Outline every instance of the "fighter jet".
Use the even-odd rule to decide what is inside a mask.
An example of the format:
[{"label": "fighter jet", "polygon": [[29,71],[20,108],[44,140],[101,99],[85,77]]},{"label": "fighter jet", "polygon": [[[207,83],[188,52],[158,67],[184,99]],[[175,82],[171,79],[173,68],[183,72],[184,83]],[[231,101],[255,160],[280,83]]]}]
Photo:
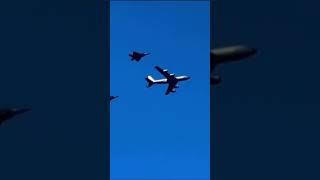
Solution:
[{"label": "fighter jet", "polygon": [[134,51],[133,52],[133,53],[128,55],[131,57],[131,61],[136,60],[134,61],[138,61],[137,62],[141,60],[141,58],[145,56],[151,54],[149,53],[141,53]]},{"label": "fighter jet", "polygon": [[119,97],[120,96],[110,96],[109,101],[110,99],[110,101]]},{"label": "fighter jet", "polygon": [[26,112],[31,111],[31,108],[22,108],[14,109],[16,108],[9,109],[11,108],[7,108],[3,109],[0,109],[0,125],[1,125],[6,121],[16,116],[17,115],[22,114]]},{"label": "fighter jet", "polygon": [[148,84],[147,83],[147,87],[151,87],[154,84],[168,84],[168,87],[166,91],[165,95],[167,95],[171,92],[176,92],[176,88],[180,88],[177,85],[178,82],[183,81],[190,79],[190,77],[186,76],[180,76],[176,77],[175,74],[170,74],[167,69],[163,69],[158,66],[155,66],[155,67],[165,78],[166,79],[162,79],[156,80],[151,76],[150,75],[145,78]]},{"label": "fighter jet", "polygon": [[[240,45],[238,46],[232,46],[223,48],[219,48],[211,50],[210,55],[211,63],[210,67],[211,71],[212,72],[217,65],[230,62],[238,61],[253,55],[256,54],[257,50],[253,48],[251,48],[244,46]],[[210,79],[210,84],[211,84],[215,85],[220,83],[222,81],[221,80],[220,76],[216,75],[213,75]]]}]

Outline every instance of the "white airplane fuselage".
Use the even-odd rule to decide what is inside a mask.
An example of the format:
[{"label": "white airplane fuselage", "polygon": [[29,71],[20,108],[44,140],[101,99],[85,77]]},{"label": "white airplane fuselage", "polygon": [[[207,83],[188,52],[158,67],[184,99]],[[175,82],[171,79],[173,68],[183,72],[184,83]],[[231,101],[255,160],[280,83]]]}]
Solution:
[{"label": "white airplane fuselage", "polygon": [[147,76],[150,77],[153,79],[154,84],[176,84],[181,81],[184,81],[190,79],[190,77],[186,76],[177,76],[179,77],[172,76],[171,78],[171,76],[167,79],[157,79],[157,80],[152,78],[152,76]]}]

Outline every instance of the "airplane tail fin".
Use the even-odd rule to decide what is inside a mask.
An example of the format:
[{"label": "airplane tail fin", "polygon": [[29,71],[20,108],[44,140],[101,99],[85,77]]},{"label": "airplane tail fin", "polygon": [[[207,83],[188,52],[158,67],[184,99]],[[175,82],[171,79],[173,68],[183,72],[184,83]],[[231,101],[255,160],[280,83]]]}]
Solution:
[{"label": "airplane tail fin", "polygon": [[148,82],[147,87],[151,87],[155,82],[155,81],[152,76],[147,76],[147,78],[145,78],[147,82]]}]

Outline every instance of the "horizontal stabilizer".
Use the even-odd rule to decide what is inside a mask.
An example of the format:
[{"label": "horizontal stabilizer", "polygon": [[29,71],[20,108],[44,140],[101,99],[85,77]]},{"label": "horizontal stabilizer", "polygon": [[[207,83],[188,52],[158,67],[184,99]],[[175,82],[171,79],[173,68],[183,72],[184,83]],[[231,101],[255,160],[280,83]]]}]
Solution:
[{"label": "horizontal stabilizer", "polygon": [[150,87],[155,83],[155,79],[151,76],[147,76],[147,78],[145,78],[147,82],[148,82],[147,87]]}]

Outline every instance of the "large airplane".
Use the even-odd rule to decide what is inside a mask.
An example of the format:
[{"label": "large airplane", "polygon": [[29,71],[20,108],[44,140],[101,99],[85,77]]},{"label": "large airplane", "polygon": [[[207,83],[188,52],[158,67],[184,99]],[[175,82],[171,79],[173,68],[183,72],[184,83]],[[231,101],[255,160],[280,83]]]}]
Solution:
[{"label": "large airplane", "polygon": [[143,58],[145,56],[151,54],[149,53],[142,53],[134,51],[133,50],[132,54],[129,54],[130,58],[131,56],[131,61],[136,60],[134,61],[138,61],[137,62],[141,60],[141,58]]},{"label": "large airplane", "polygon": [[6,121],[20,114],[22,114],[26,112],[31,111],[31,108],[22,108],[14,109],[16,108],[9,109],[11,108],[6,108],[4,109],[0,109],[0,125],[1,125]]},{"label": "large airplane", "polygon": [[177,84],[178,82],[183,81],[190,79],[190,77],[186,76],[175,76],[175,74],[170,74],[167,69],[163,69],[158,66],[155,66],[155,68],[166,78],[164,79],[160,79],[156,80],[151,76],[150,75],[145,78],[147,82],[148,82],[147,87],[151,87],[154,84],[168,84],[168,87],[166,91],[165,95],[167,95],[172,92],[176,92],[176,88],[180,87]]},{"label": "large airplane", "polygon": [[[220,64],[232,62],[241,60],[248,57],[253,55],[256,54],[257,50],[253,48],[246,47],[246,46],[239,45],[237,46],[233,46],[221,48],[218,48],[211,50],[210,55],[211,62],[210,67],[211,72],[213,71],[216,66]],[[221,77],[218,75],[212,75],[210,79],[210,84],[211,84],[215,85],[220,83],[221,81]]]}]

